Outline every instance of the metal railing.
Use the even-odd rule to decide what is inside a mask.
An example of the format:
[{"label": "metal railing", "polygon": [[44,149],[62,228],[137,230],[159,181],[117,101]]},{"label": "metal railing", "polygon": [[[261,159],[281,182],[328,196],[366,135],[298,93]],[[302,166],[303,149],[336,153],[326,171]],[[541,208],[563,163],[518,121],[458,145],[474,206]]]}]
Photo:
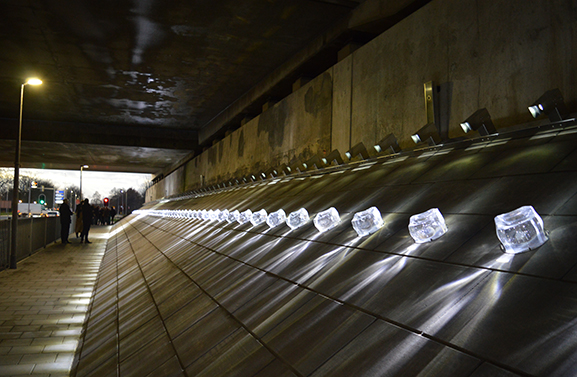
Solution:
[{"label": "metal railing", "polygon": [[[19,261],[31,255],[55,241],[60,239],[60,222],[58,217],[42,217],[36,218],[33,217],[29,218],[23,218],[18,220],[16,260]],[[9,267],[9,262],[11,235],[11,219],[0,220],[0,271]]]}]

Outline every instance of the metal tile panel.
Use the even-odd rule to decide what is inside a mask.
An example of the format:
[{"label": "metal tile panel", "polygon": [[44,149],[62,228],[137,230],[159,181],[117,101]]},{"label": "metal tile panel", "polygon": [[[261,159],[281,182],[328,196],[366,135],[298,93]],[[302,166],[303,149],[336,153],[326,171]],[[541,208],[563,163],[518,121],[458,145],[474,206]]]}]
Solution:
[{"label": "metal tile panel", "polygon": [[462,303],[457,310],[452,309],[430,318],[429,324],[423,327],[423,331],[441,338],[491,360],[496,360],[532,375],[547,376],[568,376],[574,374],[577,367],[577,339],[574,334],[577,311],[577,286],[553,280],[549,280],[502,272],[492,272],[490,276],[472,289],[463,299]]},{"label": "metal tile panel", "polygon": [[316,377],[327,376],[438,376],[469,377],[481,363],[478,359],[449,348],[418,335],[404,330],[381,321],[376,321],[311,375]]},{"label": "metal tile panel", "polygon": [[186,368],[187,375],[199,377],[204,376],[208,377],[221,376],[244,376],[249,377],[254,375],[271,363],[276,358],[253,337],[243,329],[239,329],[234,333],[197,360],[192,364]]},{"label": "metal tile panel", "polygon": [[280,377],[296,377],[297,375],[282,362],[276,359],[264,368],[256,374],[255,373],[254,377],[267,377],[271,376]]},{"label": "metal tile panel", "polygon": [[375,321],[375,318],[343,306],[320,296],[316,296],[298,309],[261,338],[292,365],[298,371],[303,375],[308,375],[321,365],[339,350]]},{"label": "metal tile panel", "polygon": [[146,375],[150,372],[155,370],[161,366],[170,359],[175,356],[172,348],[170,345],[168,337],[163,336],[150,343],[139,351],[120,363],[119,368],[120,375],[142,376]]},{"label": "metal tile panel", "polygon": [[552,214],[573,196],[577,193],[577,173],[549,173],[534,175],[510,176],[501,178],[478,192],[477,196],[461,203],[460,207],[456,205],[456,210],[461,213],[495,215],[511,211],[521,206],[531,204],[540,215]]},{"label": "metal tile panel", "polygon": [[541,145],[525,146],[511,149],[507,149],[501,153],[493,156],[492,162],[480,169],[472,178],[479,178],[496,177],[523,174],[528,174],[545,173],[550,171],[554,168],[566,157],[577,148],[576,142],[572,141],[555,142],[551,142]]},{"label": "metal tile panel", "polygon": [[185,367],[187,367],[220,343],[224,341],[240,328],[237,322],[230,318],[224,310],[217,308],[202,318],[197,322],[172,340],[179,357]]},{"label": "metal tile panel", "polygon": [[250,331],[261,337],[289,316],[300,307],[316,296],[316,294],[305,290],[293,284],[279,280],[234,312],[235,317],[239,319]]},{"label": "metal tile panel", "polygon": [[201,295],[199,296],[183,306],[172,315],[163,320],[171,338],[174,339],[214,310],[219,306],[216,303],[205,295]]}]

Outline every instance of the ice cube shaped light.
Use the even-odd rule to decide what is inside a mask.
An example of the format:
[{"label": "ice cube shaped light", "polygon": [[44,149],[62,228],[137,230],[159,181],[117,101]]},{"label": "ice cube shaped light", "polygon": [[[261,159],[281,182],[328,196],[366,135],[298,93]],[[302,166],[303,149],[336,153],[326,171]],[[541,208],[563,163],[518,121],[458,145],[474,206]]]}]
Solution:
[{"label": "ice cube shaped light", "polygon": [[209,210],[209,217],[210,221],[218,221],[218,216],[220,212],[220,210],[216,209],[218,210]]},{"label": "ice cube shaped light", "polygon": [[338,211],[333,207],[321,212],[316,215],[313,221],[315,226],[320,232],[324,232],[334,228],[340,223],[340,217]]},{"label": "ice cube shaped light", "polygon": [[247,210],[241,213],[240,214],[238,221],[240,224],[244,224],[252,220],[252,211],[249,209],[247,209]]},{"label": "ice cube shaped light", "polygon": [[523,206],[513,211],[499,215],[494,218],[497,236],[501,242],[506,253],[519,253],[537,248],[546,242],[548,238],[544,231],[543,222],[541,218],[532,206]]},{"label": "ice cube shaped light", "polygon": [[353,228],[357,233],[359,237],[363,237],[373,233],[380,229],[384,224],[380,211],[374,206],[366,210],[355,213],[355,214],[351,222]]},{"label": "ice cube shaped light", "polygon": [[279,209],[278,211],[273,212],[268,215],[267,220],[267,225],[271,228],[277,227],[278,226],[284,223],[286,219],[286,215],[284,210],[283,209]]},{"label": "ice cube shaped light", "polygon": [[204,220],[209,220],[209,214],[207,210],[202,210],[201,213],[201,218]]},{"label": "ice cube shaped light", "polygon": [[409,226],[409,233],[416,243],[423,243],[432,241],[437,239],[448,231],[444,218],[438,208],[433,208],[425,212],[411,216]]},{"label": "ice cube shaped light", "polygon": [[226,209],[225,209],[221,211],[220,212],[218,215],[218,221],[221,222],[226,221],[228,217],[229,213],[230,212]]},{"label": "ice cube shaped light", "polygon": [[267,218],[267,214],[266,210],[262,209],[261,210],[253,213],[252,216],[250,220],[254,227],[255,226],[256,226],[266,222]]},{"label": "ice cube shaped light", "polygon": [[286,219],[286,224],[293,230],[298,228],[302,226],[308,222],[310,218],[308,212],[305,208],[302,208],[298,210],[290,213]]},{"label": "ice cube shaped light", "polygon": [[241,213],[237,210],[233,210],[235,211],[229,212],[228,218],[227,216],[227,221],[228,223],[232,223],[238,221],[240,214]]}]

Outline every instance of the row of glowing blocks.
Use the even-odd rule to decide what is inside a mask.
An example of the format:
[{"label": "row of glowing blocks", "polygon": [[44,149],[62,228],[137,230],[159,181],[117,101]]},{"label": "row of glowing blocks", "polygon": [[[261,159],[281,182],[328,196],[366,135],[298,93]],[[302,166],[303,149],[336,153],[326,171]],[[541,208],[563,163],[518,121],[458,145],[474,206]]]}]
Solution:
[{"label": "row of glowing blocks", "polygon": [[[535,249],[548,240],[543,228],[543,221],[532,206],[523,206],[511,212],[499,215],[494,218],[497,231],[497,235],[506,253],[517,253]],[[162,210],[134,211],[138,213],[146,213],[154,216],[184,218],[190,218],[231,223],[236,222],[243,224],[250,222],[255,226],[265,223],[272,229],[284,223],[294,230],[306,224],[310,218],[306,209],[302,208],[286,216],[283,209],[268,214],[264,209],[253,213],[250,209],[243,212],[223,210],[208,210],[180,211]],[[411,236],[417,244],[434,241],[443,235],[448,231],[444,218],[438,208],[433,208],[425,212],[410,217],[408,229]],[[351,223],[360,238],[374,233],[385,225],[380,212],[376,207],[372,207],[367,210],[355,213]],[[315,227],[321,232],[325,232],[336,227],[340,222],[340,216],[336,208],[332,207],[317,214],[313,220]]]}]

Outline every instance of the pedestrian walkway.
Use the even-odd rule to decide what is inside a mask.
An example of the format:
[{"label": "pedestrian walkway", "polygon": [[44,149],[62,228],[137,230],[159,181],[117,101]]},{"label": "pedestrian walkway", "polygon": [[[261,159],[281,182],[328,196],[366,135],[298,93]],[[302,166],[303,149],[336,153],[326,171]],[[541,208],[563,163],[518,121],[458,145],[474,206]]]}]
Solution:
[{"label": "pedestrian walkway", "polygon": [[15,270],[5,270],[0,272],[0,376],[68,376],[101,262],[111,226],[91,227],[90,236],[91,244],[82,244],[72,233],[68,245],[54,244],[20,262]]}]

